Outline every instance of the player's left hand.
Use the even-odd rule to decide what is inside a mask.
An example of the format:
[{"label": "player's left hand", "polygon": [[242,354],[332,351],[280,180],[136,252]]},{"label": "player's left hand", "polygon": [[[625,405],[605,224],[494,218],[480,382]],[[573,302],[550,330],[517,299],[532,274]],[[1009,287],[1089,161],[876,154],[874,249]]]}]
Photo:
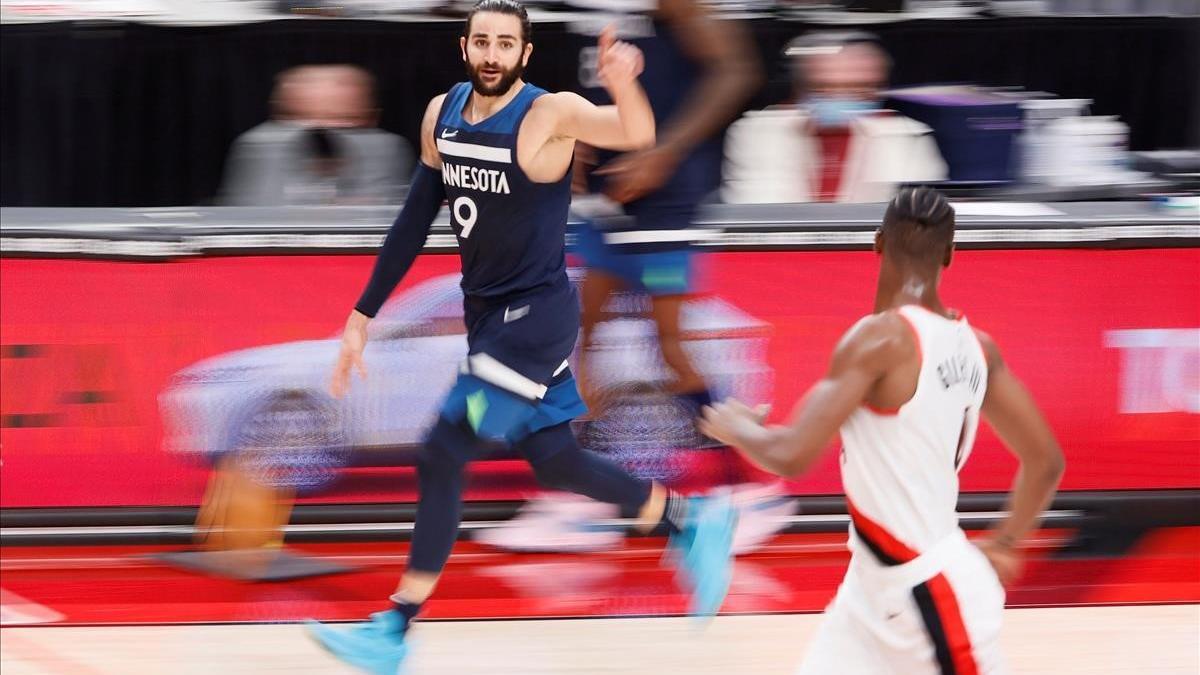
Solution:
[{"label": "player's left hand", "polygon": [[595,171],[595,174],[608,176],[605,191],[608,197],[620,203],[629,203],[663,186],[678,166],[679,158],[675,153],[661,146],[634,152],[620,156]]},{"label": "player's left hand", "polygon": [[597,78],[610,93],[614,93],[635,82],[644,69],[644,58],[640,49],[633,45],[616,39],[615,29],[610,25],[603,30],[598,40],[597,69]]},{"label": "player's left hand", "polygon": [[769,411],[769,406],[763,405],[752,408],[736,399],[731,398],[704,408],[698,426],[702,433],[722,443],[736,447],[743,446],[749,437],[762,430],[762,424]]}]

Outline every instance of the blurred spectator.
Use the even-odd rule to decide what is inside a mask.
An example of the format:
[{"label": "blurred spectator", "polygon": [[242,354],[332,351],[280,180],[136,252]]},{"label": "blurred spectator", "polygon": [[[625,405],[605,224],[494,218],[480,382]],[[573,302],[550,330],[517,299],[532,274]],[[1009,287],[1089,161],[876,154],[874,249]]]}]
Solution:
[{"label": "blurred spectator", "polygon": [[283,72],[277,78],[271,102],[272,118],[241,135],[234,143],[228,159],[220,199],[223,205],[258,206],[351,204],[358,205],[394,204],[401,201],[414,158],[410,145],[401,137],[377,128],[378,110],[374,101],[374,79],[363,69],[346,65],[299,66]]},{"label": "blurred spectator", "polygon": [[870,34],[857,32],[823,32],[808,34],[791,42],[786,50],[793,71],[795,102],[748,113],[731,127],[726,137],[723,200],[730,203],[855,202],[880,202],[889,200],[900,183],[945,180],[947,169],[928,127],[892,111],[880,110],[880,93],[886,86],[892,60]]}]

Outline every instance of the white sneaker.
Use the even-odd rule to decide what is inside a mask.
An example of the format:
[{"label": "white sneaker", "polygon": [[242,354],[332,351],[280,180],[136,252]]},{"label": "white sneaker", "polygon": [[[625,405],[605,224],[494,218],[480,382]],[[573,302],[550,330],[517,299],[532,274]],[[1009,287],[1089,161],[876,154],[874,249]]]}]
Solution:
[{"label": "white sneaker", "polygon": [[617,506],[572,495],[546,494],[533,498],[523,506],[513,518],[500,526],[479,531],[474,538],[478,542],[501,549],[522,552],[585,552],[611,549],[619,546],[623,538],[621,527],[608,522],[620,516]]},{"label": "white sneaker", "polygon": [[[621,545],[624,535],[621,527],[610,522],[619,517],[619,507],[571,494],[547,493],[530,499],[512,519],[499,526],[477,532],[473,538],[482,544],[516,552],[587,552],[613,549]],[[747,483],[730,488],[732,504],[739,512],[733,543],[733,553],[739,555],[755,551],[789,524],[787,519],[798,512],[798,503],[785,492],[780,482],[767,484]]]},{"label": "white sneaker", "polygon": [[736,556],[754,551],[787,526],[789,517],[796,514],[798,510],[798,501],[785,493],[781,482],[766,484],[744,484],[732,487],[732,502],[740,513],[734,535],[733,551]]}]

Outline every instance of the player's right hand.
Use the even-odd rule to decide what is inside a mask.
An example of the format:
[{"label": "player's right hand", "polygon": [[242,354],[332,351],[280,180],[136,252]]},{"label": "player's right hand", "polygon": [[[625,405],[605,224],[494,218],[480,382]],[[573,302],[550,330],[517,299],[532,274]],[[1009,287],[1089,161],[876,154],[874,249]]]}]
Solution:
[{"label": "player's right hand", "polygon": [[761,428],[763,422],[770,410],[769,406],[760,405],[752,408],[733,397],[721,402],[717,402],[703,408],[698,427],[703,434],[718,441],[734,447],[744,447],[744,440]]},{"label": "player's right hand", "polygon": [[632,44],[617,40],[615,29],[611,26],[607,26],[598,38],[597,77],[610,92],[635,82],[644,69],[644,58],[641,50]]},{"label": "player's right hand", "polygon": [[1022,572],[1023,564],[1020,553],[1009,546],[999,542],[994,539],[987,538],[980,541],[977,545],[992,566],[1003,585],[1007,587],[1017,580]]},{"label": "player's right hand", "polygon": [[363,357],[367,339],[366,327],[371,318],[357,311],[353,311],[348,319],[343,333],[339,355],[330,383],[330,393],[335,398],[341,398],[349,389],[352,368],[357,370],[360,376],[365,379],[367,375]]}]

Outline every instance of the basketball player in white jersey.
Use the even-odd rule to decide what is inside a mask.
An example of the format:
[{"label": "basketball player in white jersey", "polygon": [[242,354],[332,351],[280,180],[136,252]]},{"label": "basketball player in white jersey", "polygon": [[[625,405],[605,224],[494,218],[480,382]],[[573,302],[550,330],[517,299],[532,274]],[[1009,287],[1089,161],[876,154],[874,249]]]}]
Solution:
[{"label": "basketball player in white jersey", "polygon": [[[800,670],[805,675],[894,673],[898,675],[1003,673],[999,641],[1004,589],[1020,571],[1017,545],[1035,524],[1054,493],[1065,466],[1061,450],[1027,390],[1006,366],[995,343],[941,303],[937,291],[941,270],[951,262],[955,212],[936,190],[904,189],[889,204],[874,245],[882,260],[874,311],[851,328],[835,348],[827,374],[802,398],[788,426],[761,425],[762,412],[730,400],[705,410],[704,432],[736,447],[755,463],[782,476],[795,476],[813,465],[837,432],[842,436],[841,471],[852,525],[850,539],[851,563]],[[1008,504],[1009,516],[976,546],[969,543],[957,523],[958,473],[969,455],[981,413],[1021,463]]]}]

